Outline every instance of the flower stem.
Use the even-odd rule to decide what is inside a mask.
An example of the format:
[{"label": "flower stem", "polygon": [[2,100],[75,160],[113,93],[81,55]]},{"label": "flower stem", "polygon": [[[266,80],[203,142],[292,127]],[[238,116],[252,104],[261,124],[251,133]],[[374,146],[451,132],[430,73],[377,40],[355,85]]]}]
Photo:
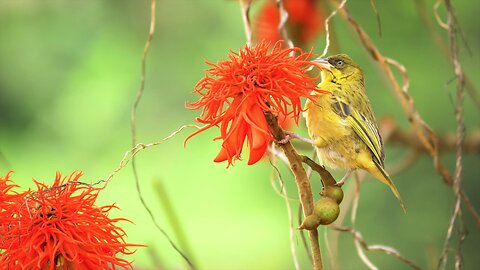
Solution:
[{"label": "flower stem", "polygon": [[[302,163],[302,158],[296,151],[292,144],[288,141],[285,143],[276,143],[284,152],[289,162],[291,171],[294,174],[295,182],[297,186],[300,199],[304,215],[307,216],[313,213],[314,207],[311,187],[310,182]],[[311,246],[311,250],[313,259],[313,269],[318,270],[322,270],[323,268],[321,254],[318,237],[318,231],[316,230],[309,230],[309,234]],[[278,125],[278,121],[276,116],[269,112],[265,112],[265,117],[274,137],[276,141],[281,141],[285,139],[285,133]]]}]

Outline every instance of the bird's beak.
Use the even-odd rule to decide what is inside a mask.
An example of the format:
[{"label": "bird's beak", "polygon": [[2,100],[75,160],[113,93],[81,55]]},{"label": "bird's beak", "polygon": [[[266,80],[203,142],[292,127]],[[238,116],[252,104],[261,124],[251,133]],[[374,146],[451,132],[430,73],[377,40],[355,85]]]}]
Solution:
[{"label": "bird's beak", "polygon": [[320,57],[313,60],[311,61],[315,63],[317,67],[323,70],[331,70],[333,68],[333,64],[332,66],[328,61],[327,58],[322,58]]}]

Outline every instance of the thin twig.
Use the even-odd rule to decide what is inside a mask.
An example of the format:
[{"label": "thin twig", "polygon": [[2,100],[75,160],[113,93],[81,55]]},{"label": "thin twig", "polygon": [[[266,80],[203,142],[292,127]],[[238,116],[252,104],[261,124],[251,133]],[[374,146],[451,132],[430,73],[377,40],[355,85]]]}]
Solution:
[{"label": "thin twig", "polygon": [[[284,185],[284,181],[283,180],[280,172],[276,164],[276,160],[273,155],[270,160],[270,163],[273,169],[271,175],[272,175],[271,179],[272,185],[279,194],[284,199],[287,209],[288,216],[289,222],[290,244],[291,251],[294,264],[296,270],[300,270],[300,266],[296,250],[295,235],[295,231],[293,219],[293,214],[290,202],[287,191]],[[280,185],[280,190],[276,189],[274,183],[277,179]]]},{"label": "thin twig", "polygon": [[201,127],[194,125],[184,125],[166,137],[159,141],[147,144],[140,143],[136,145],[125,153],[124,156],[120,162],[118,167],[104,180],[100,180],[99,182],[92,184],[95,185],[101,183],[105,183],[104,189],[108,184],[118,172],[122,170],[139,152],[145,149],[159,145],[168,140],[172,138],[186,128],[192,128],[200,129]]},{"label": "thin twig", "polygon": [[375,0],[370,0],[370,2],[372,9],[373,10],[376,17],[378,28],[378,33],[381,38],[382,35],[381,20],[380,15],[377,9],[375,4]]},{"label": "thin twig", "polygon": [[251,3],[252,0],[240,0],[240,5],[242,18],[244,26],[246,37],[246,43],[248,47],[252,47],[252,36],[253,36],[249,14]]},{"label": "thin twig", "polygon": [[[286,24],[288,20],[289,15],[285,8],[282,0],[276,0],[277,9],[279,10],[279,15],[280,19],[279,22],[278,29],[283,39],[287,44],[288,48],[293,48],[294,46],[293,42],[289,39],[288,30],[287,32]],[[292,51],[292,55],[294,55],[295,51]]]},{"label": "thin twig", "polygon": [[[135,119],[137,108],[140,102],[144,92],[145,87],[146,69],[146,61],[153,38],[155,33],[156,15],[156,0],[150,0],[150,23],[149,32],[144,48],[141,63],[141,75],[140,86],[137,92],[137,95],[131,111],[131,121],[132,143],[132,147],[137,148],[136,127],[136,123]],[[140,186],[138,174],[135,161],[135,155],[132,155],[131,158],[132,169],[135,181],[136,186],[137,194],[143,206],[148,213],[152,221],[155,225],[158,230],[166,237],[170,244],[182,257],[188,264],[193,270],[195,267],[190,260],[177,246],[162,227],[158,223],[155,218],[152,211],[148,206],[143,197]],[[142,149],[146,149],[143,144],[136,152],[135,154]]]},{"label": "thin twig", "polygon": [[[403,256],[399,251],[392,247],[383,245],[368,245],[361,233],[353,228],[343,227],[338,227],[330,226],[331,229],[343,232],[347,232],[351,234],[357,241],[362,248],[367,251],[380,251],[397,258],[411,267],[411,268],[419,270],[421,268],[412,261]],[[375,268],[375,266],[370,266],[371,268]]]},{"label": "thin twig", "polygon": [[[309,248],[308,245],[305,235],[305,230],[299,230],[300,235],[303,246],[308,256],[310,262],[313,264],[313,258]],[[304,218],[302,207],[301,203],[299,203],[298,206],[297,216],[297,220],[298,224],[301,224]]]},{"label": "thin twig", "polygon": [[[355,191],[354,196],[351,213],[351,220],[352,228],[355,229],[356,225],[356,221],[358,206],[359,205],[360,191],[361,180],[357,172],[354,173],[355,187]],[[360,241],[356,238],[354,238],[354,244],[356,248],[358,254],[360,258],[369,269],[374,270],[378,270],[378,269],[371,261],[366,255],[363,250]]]},{"label": "thin twig", "polygon": [[[134,157],[141,151],[161,144],[166,141],[172,138],[184,129],[187,128],[193,127],[200,130],[200,127],[193,125],[184,125],[177,130],[172,133],[168,136],[159,141],[152,143],[147,144],[139,143],[131,149],[125,153],[117,168],[104,180],[101,180],[96,183],[91,184],[96,185],[100,183],[104,183],[103,190],[117,173],[121,171],[129,162],[129,161],[133,161]],[[195,267],[191,262],[186,255],[182,253],[173,241],[162,227],[158,223],[149,207],[148,207],[140,193],[140,199],[151,219],[156,227],[164,236],[168,241],[173,248],[182,256],[192,269],[195,269]]]},{"label": "thin twig", "polygon": [[325,47],[320,57],[325,57],[323,56],[327,55],[330,45],[331,40],[330,35],[330,21],[338,12],[338,11],[344,7],[347,1],[348,0],[343,0],[338,6],[337,8],[332,11],[330,15],[326,18],[324,23],[325,23],[326,43]]},{"label": "thin twig", "polygon": [[[453,211],[447,231],[447,235],[444,244],[442,254],[440,258],[439,269],[445,269],[448,258],[448,250],[452,236],[454,226],[457,218],[461,213],[461,197],[460,193],[461,189],[462,172],[463,166],[463,143],[465,135],[464,112],[464,91],[465,83],[463,70],[458,57],[458,49],[456,41],[456,35],[457,23],[452,4],[450,0],[445,0],[444,2],[447,10],[447,21],[451,60],[453,64],[455,74],[457,81],[457,101],[455,107],[455,118],[457,123],[456,150],[456,158],[455,173],[453,183],[453,188],[455,199]],[[464,236],[460,234],[459,238],[462,239]]]},{"label": "thin twig", "polygon": [[[335,225],[342,226],[347,217],[349,212],[352,208],[355,199],[354,195],[356,191],[355,185],[349,185],[345,184],[342,188],[344,191],[344,198],[340,205],[340,214],[336,221],[335,220]],[[331,265],[330,269],[335,270],[342,269],[341,265],[338,261],[339,256],[338,251],[340,231],[332,231],[329,235],[329,239],[324,240],[329,242],[329,246],[331,249],[328,254],[332,256],[329,261]],[[367,175],[365,171],[360,171],[361,176],[359,177],[363,178]]]},{"label": "thin twig", "polygon": [[352,206],[351,215],[351,219],[352,227],[350,228],[331,227],[332,229],[351,233],[354,237],[354,243],[358,254],[360,258],[369,269],[374,270],[379,269],[367,256],[364,251],[381,251],[389,255],[397,258],[408,265],[414,269],[421,269],[413,261],[409,260],[400,254],[397,250],[392,247],[381,245],[368,245],[361,234],[356,228],[356,220],[359,200],[360,194],[360,188],[361,182],[364,178],[365,174],[361,178],[357,172],[354,174],[355,180],[355,192]]},{"label": "thin twig", "polygon": [[438,25],[448,31],[449,29],[449,27],[447,23],[443,22],[440,15],[438,14],[438,10],[441,4],[442,4],[442,0],[437,0],[434,5],[434,14],[437,21]]}]

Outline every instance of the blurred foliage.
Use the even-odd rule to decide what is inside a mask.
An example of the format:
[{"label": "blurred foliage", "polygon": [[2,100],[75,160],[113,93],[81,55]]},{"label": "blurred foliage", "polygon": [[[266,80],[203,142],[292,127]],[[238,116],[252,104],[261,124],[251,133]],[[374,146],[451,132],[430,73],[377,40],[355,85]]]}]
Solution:
[{"label": "blurred foliage", "polygon": [[[13,179],[26,188],[32,185],[31,178],[51,182],[57,170],[67,174],[74,170],[84,170],[84,179],[95,181],[108,177],[130,146],[130,110],[140,82],[140,62],[149,22],[149,1],[117,1],[0,0],[0,157],[0,174],[14,169]],[[202,269],[293,269],[290,251],[288,219],[284,201],[273,190],[270,183],[271,168],[267,161],[250,167],[241,161],[231,168],[212,162],[221,144],[210,140],[217,134],[213,130],[192,139],[185,149],[182,144],[189,130],[162,145],[139,153],[137,160],[141,185],[146,199],[157,219],[174,238],[174,231],[154,190],[153,179],[160,179],[186,234],[194,262]],[[204,59],[214,62],[243,46],[245,39],[238,3],[234,1],[180,1],[166,0],[157,2],[157,30],[147,62],[146,90],[137,114],[138,141],[147,143],[160,140],[184,124],[192,123],[198,112],[184,110],[184,104],[197,98],[190,93],[207,66]],[[453,191],[443,184],[429,157],[423,156],[410,168],[394,178],[409,211],[405,215],[385,186],[371,179],[362,185],[357,226],[369,244],[379,243],[395,247],[404,255],[427,269],[436,264],[445,237],[453,201]],[[368,1],[349,1],[348,7],[384,54],[403,63],[408,69],[411,83],[410,92],[422,117],[438,132],[455,131],[452,98],[456,95],[453,69],[416,12],[416,0],[405,1],[376,1],[382,23],[382,37],[378,35],[376,19]],[[124,223],[130,242],[148,244],[150,248],[140,248],[133,257],[137,269],[154,269],[153,261],[161,262],[162,269],[184,269],[186,265],[156,229],[138,200],[130,165],[118,174],[100,197],[103,203],[117,202],[121,209],[116,215],[130,218],[135,224]],[[388,85],[353,33],[338,17],[333,22],[342,51],[351,55],[365,69],[368,92],[377,117],[391,116],[406,130],[409,126]],[[474,79],[480,70],[480,42],[478,4],[473,1],[456,1],[456,12],[472,53],[461,47],[460,55],[467,75]],[[476,208],[480,208],[479,155],[466,155],[463,186]],[[480,262],[478,252],[479,232],[470,215],[465,212],[464,217],[470,232],[463,248],[465,269],[478,269]],[[357,255],[350,234],[340,236],[340,262],[343,269],[364,269]],[[395,259],[381,253],[371,252],[367,255],[383,269],[406,269]],[[467,95],[465,110],[467,133],[480,127],[478,112]],[[387,147],[386,170],[408,153],[405,147]],[[295,186],[286,168],[281,169],[290,196],[295,197]],[[297,232],[295,242],[305,269],[309,264]],[[320,54],[324,45],[324,36],[319,36],[313,50]],[[454,154],[441,156],[452,171],[454,167]],[[431,8],[435,1],[427,0],[428,18],[434,20]],[[313,178],[313,187],[320,192],[319,179]],[[447,33],[435,25],[445,40]],[[303,126],[298,132],[305,135]]]}]

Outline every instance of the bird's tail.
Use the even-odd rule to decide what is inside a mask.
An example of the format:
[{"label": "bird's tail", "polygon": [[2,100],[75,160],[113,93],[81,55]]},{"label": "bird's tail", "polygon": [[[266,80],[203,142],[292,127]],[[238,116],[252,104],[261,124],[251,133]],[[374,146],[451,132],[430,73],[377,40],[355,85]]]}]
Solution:
[{"label": "bird's tail", "polygon": [[371,172],[377,179],[389,186],[391,190],[399,201],[400,205],[406,214],[406,209],[402,199],[398,190],[393,182],[390,178],[388,174],[385,170],[382,165],[374,161],[376,166],[378,170],[377,172]]}]

